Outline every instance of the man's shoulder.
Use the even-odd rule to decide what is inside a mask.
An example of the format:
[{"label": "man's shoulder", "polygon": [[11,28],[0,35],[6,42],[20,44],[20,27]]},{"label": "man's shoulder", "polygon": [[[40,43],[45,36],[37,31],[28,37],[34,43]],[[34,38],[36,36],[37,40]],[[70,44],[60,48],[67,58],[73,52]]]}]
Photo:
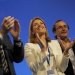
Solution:
[{"label": "man's shoulder", "polygon": [[26,43],[25,46],[34,47],[38,44],[30,43]]}]

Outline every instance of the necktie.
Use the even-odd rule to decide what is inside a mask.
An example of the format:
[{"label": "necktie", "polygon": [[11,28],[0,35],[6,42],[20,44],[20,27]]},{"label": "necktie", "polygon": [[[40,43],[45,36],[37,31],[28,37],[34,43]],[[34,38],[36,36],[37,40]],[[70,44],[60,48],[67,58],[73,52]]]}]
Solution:
[{"label": "necktie", "polygon": [[4,46],[0,45],[0,53],[2,61],[2,66],[5,72],[8,72],[8,66],[7,61],[6,61],[4,52],[3,47]]}]

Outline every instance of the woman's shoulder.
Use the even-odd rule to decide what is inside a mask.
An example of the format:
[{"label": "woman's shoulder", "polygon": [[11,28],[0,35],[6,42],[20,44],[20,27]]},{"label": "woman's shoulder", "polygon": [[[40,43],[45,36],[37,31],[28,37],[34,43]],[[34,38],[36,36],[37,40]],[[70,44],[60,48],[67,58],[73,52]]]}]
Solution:
[{"label": "woman's shoulder", "polygon": [[27,43],[23,46],[25,47],[27,46],[30,47],[34,47],[38,44],[32,43]]}]

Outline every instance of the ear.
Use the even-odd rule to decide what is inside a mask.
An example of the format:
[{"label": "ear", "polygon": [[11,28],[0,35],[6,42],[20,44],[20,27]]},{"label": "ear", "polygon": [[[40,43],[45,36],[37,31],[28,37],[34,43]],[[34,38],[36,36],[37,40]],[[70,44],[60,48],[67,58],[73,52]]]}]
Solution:
[{"label": "ear", "polygon": [[32,35],[34,35],[34,32],[32,32]]},{"label": "ear", "polygon": [[54,31],[55,36],[56,35],[56,31]]}]

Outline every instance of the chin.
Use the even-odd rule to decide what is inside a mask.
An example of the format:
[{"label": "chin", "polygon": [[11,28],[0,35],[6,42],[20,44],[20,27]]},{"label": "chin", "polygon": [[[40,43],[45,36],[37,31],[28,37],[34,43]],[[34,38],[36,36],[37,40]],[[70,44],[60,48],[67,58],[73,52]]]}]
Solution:
[{"label": "chin", "polygon": [[67,38],[67,36],[61,36],[62,41],[63,40]]},{"label": "chin", "polygon": [[69,35],[66,34],[64,34],[60,36],[64,37],[67,37]]}]

